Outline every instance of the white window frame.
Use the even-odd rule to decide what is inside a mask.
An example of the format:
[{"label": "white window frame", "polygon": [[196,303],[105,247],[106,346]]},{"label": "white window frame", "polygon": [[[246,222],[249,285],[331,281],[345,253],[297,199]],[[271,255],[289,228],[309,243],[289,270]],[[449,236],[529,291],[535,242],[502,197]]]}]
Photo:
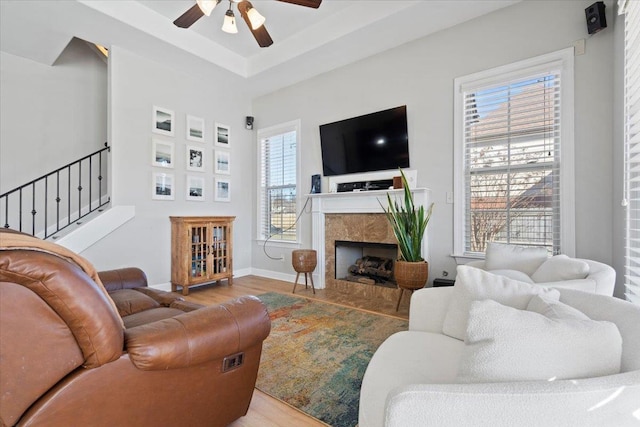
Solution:
[{"label": "white window frame", "polygon": [[465,87],[490,86],[553,68],[561,67],[560,150],[561,165],[560,170],[560,243],[561,253],[575,257],[575,198],[574,135],[574,49],[573,47],[457,78],[454,81],[454,243],[454,256],[460,263],[471,259],[484,258],[484,255],[472,254],[465,251],[464,226],[466,205],[465,199],[464,150],[464,102],[463,97]]},{"label": "white window frame", "polygon": [[[261,163],[262,155],[261,142],[263,139],[289,132],[295,131],[296,135],[296,211],[301,207],[300,181],[301,171],[300,162],[301,138],[300,134],[301,130],[301,122],[299,119],[260,129],[257,130],[257,193],[256,242],[261,245],[267,239],[261,235],[262,225],[262,214],[261,210],[262,202],[261,198],[262,190]],[[273,239],[269,239],[269,245],[274,246],[288,247],[300,245],[300,229],[299,222],[296,226],[296,237],[295,241],[291,240],[290,241]]]},{"label": "white window frame", "polygon": [[638,223],[640,223],[640,203],[639,198],[640,190],[637,180],[638,175],[637,170],[638,162],[636,153],[639,147],[638,138],[640,134],[640,72],[640,48],[638,44],[640,37],[640,3],[629,0],[618,0],[618,7],[619,14],[624,16],[624,113],[623,117],[624,135],[624,172],[623,187],[624,195],[623,204],[625,211],[625,250],[624,275],[625,299],[635,304],[640,304],[640,262],[638,253],[640,249],[640,239],[638,235]]}]

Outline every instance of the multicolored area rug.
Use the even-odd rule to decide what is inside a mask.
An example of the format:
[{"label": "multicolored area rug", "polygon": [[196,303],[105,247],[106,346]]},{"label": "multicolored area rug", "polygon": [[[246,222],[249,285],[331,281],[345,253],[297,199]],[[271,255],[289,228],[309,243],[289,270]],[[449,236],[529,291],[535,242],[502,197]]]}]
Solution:
[{"label": "multicolored area rug", "polygon": [[297,408],[306,413],[334,427],[351,427],[357,425],[360,387],[365,370],[375,350],[391,334],[408,328],[408,321],[361,311],[303,298],[275,293],[269,293],[258,296],[268,308],[272,324],[271,335],[265,340],[256,388]]}]

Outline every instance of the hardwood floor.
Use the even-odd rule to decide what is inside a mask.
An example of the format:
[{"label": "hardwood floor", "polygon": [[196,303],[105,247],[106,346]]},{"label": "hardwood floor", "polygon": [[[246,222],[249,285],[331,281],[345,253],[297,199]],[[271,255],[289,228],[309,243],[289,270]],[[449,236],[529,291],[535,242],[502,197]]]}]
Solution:
[{"label": "hardwood floor", "polygon": [[[233,285],[229,286],[225,280],[220,284],[205,285],[189,288],[189,295],[185,299],[205,305],[217,304],[244,295],[257,295],[269,292],[275,292],[290,294],[293,288],[293,283],[256,276],[244,276],[239,278],[234,278]],[[299,283],[296,289],[296,296],[304,297],[386,315],[407,319],[409,314],[409,303],[410,293],[406,291],[397,313],[395,310],[396,301],[375,300],[359,297],[328,289],[316,289],[316,294],[312,292],[311,285],[306,290],[303,284]]]},{"label": "hardwood floor", "polygon": [[[230,427],[320,427],[326,424],[256,389],[247,415],[231,424]],[[233,285],[229,286],[225,280],[220,284],[206,285],[190,288],[189,295],[184,299],[205,305],[215,305],[245,295],[258,295],[269,292],[276,292],[290,294],[293,288],[292,283],[255,276],[245,276],[238,278],[234,278]],[[395,311],[395,303],[384,301],[374,301],[360,297],[356,297],[333,290],[317,289],[314,296],[311,287],[305,289],[304,285],[298,284],[295,295],[396,317],[408,319],[408,295],[404,297],[398,312]]]}]

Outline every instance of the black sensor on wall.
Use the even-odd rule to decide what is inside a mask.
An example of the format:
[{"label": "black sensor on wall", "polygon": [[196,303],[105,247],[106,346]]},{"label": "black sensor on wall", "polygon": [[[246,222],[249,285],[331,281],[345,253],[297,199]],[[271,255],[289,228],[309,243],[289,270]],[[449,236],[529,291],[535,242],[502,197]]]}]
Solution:
[{"label": "black sensor on wall", "polygon": [[316,174],[311,176],[311,193],[313,194],[317,194],[321,193],[321,176],[320,174]]},{"label": "black sensor on wall", "polygon": [[585,17],[586,17],[588,33],[590,34],[594,34],[607,27],[605,11],[605,5],[603,1],[598,1],[585,9]]}]

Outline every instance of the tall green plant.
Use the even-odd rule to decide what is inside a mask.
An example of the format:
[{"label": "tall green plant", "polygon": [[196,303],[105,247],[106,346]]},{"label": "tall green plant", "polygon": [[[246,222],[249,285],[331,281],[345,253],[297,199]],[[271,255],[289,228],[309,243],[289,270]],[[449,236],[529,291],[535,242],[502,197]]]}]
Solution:
[{"label": "tall green plant", "polygon": [[394,234],[398,242],[401,254],[401,260],[412,262],[423,261],[421,250],[421,246],[425,231],[431,216],[433,208],[433,202],[429,207],[425,215],[425,207],[421,205],[416,209],[410,189],[404,172],[400,169],[404,192],[404,205],[399,204],[397,200],[392,200],[390,194],[387,192],[388,204],[388,208],[384,210],[387,217],[393,229]]}]

